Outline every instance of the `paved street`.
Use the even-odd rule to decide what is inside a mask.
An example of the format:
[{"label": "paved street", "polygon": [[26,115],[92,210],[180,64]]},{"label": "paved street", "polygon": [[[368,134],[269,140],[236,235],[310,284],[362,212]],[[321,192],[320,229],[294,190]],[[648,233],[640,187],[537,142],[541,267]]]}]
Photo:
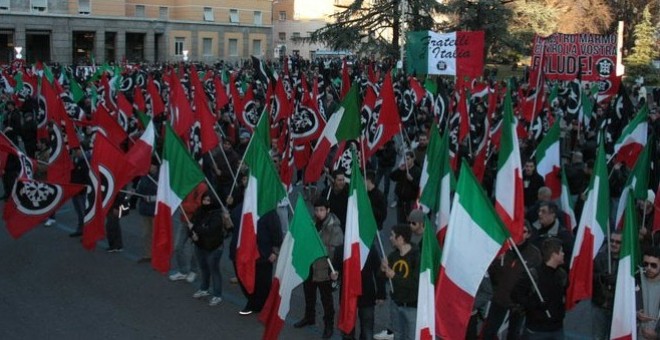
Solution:
[{"label": "paved street", "polygon": [[[229,278],[234,275],[225,251],[223,262],[224,301],[216,307],[209,307],[205,301],[193,299],[191,295],[197,288],[195,284],[171,282],[164,276],[151,269],[149,265],[136,263],[141,250],[141,232],[134,220],[135,212],[121,220],[124,239],[125,252],[112,254],[105,253],[105,242],[100,243],[96,250],[90,252],[83,249],[78,238],[69,238],[68,233],[74,231],[75,217],[71,204],[66,204],[57,215],[57,224],[49,228],[39,226],[18,240],[12,240],[3,227],[0,235],[0,339],[40,338],[59,339],[145,339],[206,338],[217,337],[226,338],[259,339],[264,329],[256,315],[240,316],[238,312],[246,302],[238,287],[229,283]],[[319,338],[322,330],[322,317],[317,315],[317,327],[294,329],[291,325],[303,315],[304,306],[301,287],[294,291],[291,313],[281,334],[281,339],[308,339]],[[590,319],[587,304],[582,304],[566,318],[567,335],[572,339],[589,339]],[[389,323],[386,306],[376,307],[376,333]],[[387,227],[393,223],[394,209],[390,209]],[[317,314],[323,312],[318,302]],[[340,338],[336,329],[335,340]]]}]

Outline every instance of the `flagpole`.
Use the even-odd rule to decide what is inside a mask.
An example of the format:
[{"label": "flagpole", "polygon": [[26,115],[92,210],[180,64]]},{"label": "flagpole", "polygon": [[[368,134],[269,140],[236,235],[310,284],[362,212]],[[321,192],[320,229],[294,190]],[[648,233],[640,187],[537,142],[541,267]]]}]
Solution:
[{"label": "flagpole", "polygon": [[[545,48],[545,41],[543,38],[541,41],[541,59],[539,65],[539,70],[537,74],[536,85],[535,83],[536,89],[536,97],[542,94],[541,93],[540,94],[539,88],[541,77],[543,73],[543,67]],[[538,99],[534,98],[533,109],[532,115],[531,117],[530,124],[527,131],[528,136],[534,121],[536,113],[537,105],[537,100]],[[544,93],[541,95],[545,95],[545,93]]]},{"label": "flagpole", "polygon": [[[509,243],[515,251],[528,276],[537,295],[541,303],[545,302],[544,298],[543,298],[536,282],[529,268],[526,263],[526,262],[515,243],[511,237],[508,238]],[[547,318],[552,318],[550,313],[547,308],[545,311]]]}]

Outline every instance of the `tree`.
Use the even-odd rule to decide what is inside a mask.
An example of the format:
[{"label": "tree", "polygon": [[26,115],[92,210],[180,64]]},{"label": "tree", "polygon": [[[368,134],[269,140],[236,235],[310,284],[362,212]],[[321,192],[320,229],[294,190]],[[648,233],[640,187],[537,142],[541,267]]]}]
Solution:
[{"label": "tree", "polygon": [[652,18],[648,4],[644,9],[641,22],[635,26],[633,35],[634,37],[634,41],[633,52],[626,58],[626,62],[631,65],[649,65],[654,58],[656,54],[655,46],[656,42],[654,25],[653,25],[651,20]]},{"label": "tree", "polygon": [[[377,51],[386,56],[398,56],[400,45],[399,40],[404,28],[409,31],[434,29],[435,21],[433,17],[437,15],[441,6],[436,0],[356,0],[347,5],[336,5],[341,11],[331,16],[334,22],[313,32],[309,38],[304,38],[307,42],[318,43],[323,43],[336,50],[351,50],[358,52]],[[407,6],[402,8],[402,3]]]}]

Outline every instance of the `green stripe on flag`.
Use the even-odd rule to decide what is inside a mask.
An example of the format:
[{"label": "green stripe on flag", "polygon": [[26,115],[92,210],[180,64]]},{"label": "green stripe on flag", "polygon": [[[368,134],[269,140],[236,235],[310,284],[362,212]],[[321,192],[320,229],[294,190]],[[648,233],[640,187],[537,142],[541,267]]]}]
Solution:
[{"label": "green stripe on flag", "polygon": [[631,256],[631,276],[635,276],[637,268],[641,258],[639,246],[637,212],[635,200],[631,195],[628,195],[626,205],[626,210],[623,230],[621,250],[619,258],[623,258],[627,256]]},{"label": "green stripe on flag", "polygon": [[286,196],[286,193],[266,147],[260,138],[255,136],[250,142],[245,154],[245,164],[249,167],[250,175],[256,178],[258,186],[257,190],[258,194],[257,201],[257,212],[258,216],[263,216],[268,212],[276,208],[278,203]]},{"label": "green stripe on flag", "polygon": [[[598,190],[596,210],[596,220],[602,229],[603,234],[607,235],[609,212],[610,197],[609,192],[609,180],[604,146],[602,140],[599,146],[594,170],[589,188],[592,190]],[[599,179],[598,183],[600,188],[594,188],[597,178]]]},{"label": "green stripe on flag", "polygon": [[459,196],[458,202],[466,211],[470,213],[470,217],[481,227],[483,231],[491,237],[496,243],[503,244],[510,235],[504,224],[498,215],[467,163],[463,161],[457,186],[456,192]]},{"label": "green stripe on flag", "polygon": [[360,241],[368,248],[370,248],[372,244],[377,231],[377,226],[370,201],[367,192],[359,163],[359,159],[354,150],[352,150],[352,177],[350,183],[349,191],[350,195],[356,195],[357,199],[358,217],[359,221],[358,221]]},{"label": "green stripe on flag", "polygon": [[292,262],[296,272],[304,281],[309,277],[310,266],[316,259],[327,256],[326,249],[317,232],[315,225],[303,200],[301,195],[299,195],[289,230],[294,240],[292,255]]},{"label": "green stripe on flag", "polygon": [[513,123],[513,108],[511,95],[509,87],[507,90],[503,107],[503,119],[502,126],[500,152],[498,158],[498,171],[505,165],[507,160],[513,151],[513,133],[512,129],[514,128]]},{"label": "green stripe on flag", "polygon": [[555,143],[559,141],[560,137],[560,132],[561,128],[560,127],[559,120],[557,120],[550,129],[539,144],[537,148],[537,152],[536,157],[537,160],[541,160],[545,158],[545,155],[549,148]]},{"label": "green stripe on flag", "polygon": [[340,104],[343,109],[343,115],[341,121],[340,120],[335,136],[339,142],[359,138],[361,133],[360,110],[358,100],[358,90],[359,86],[353,84]]},{"label": "green stripe on flag", "polygon": [[431,273],[432,284],[434,284],[438,277],[438,273],[441,265],[442,251],[435,233],[435,227],[428,219],[426,215],[424,218],[425,227],[422,242],[422,251],[420,263],[420,273],[429,270]]},{"label": "green stripe on flag", "polygon": [[407,74],[415,74],[420,75],[428,73],[428,38],[429,34],[428,31],[417,31],[415,32],[407,32],[405,49],[406,55]]},{"label": "green stripe on flag", "polygon": [[178,197],[182,199],[197,186],[200,182],[204,180],[204,175],[199,166],[193,159],[182,142],[176,134],[168,122],[165,127],[165,135],[163,151],[163,166],[169,166],[170,182],[171,189]]}]

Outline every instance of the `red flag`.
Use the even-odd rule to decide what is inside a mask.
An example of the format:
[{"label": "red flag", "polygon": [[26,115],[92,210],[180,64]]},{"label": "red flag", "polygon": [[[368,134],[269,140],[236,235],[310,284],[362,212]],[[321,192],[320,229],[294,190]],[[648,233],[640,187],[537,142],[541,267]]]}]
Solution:
[{"label": "red flag", "polygon": [[104,72],[101,77],[99,86],[102,90],[103,95],[101,99],[103,104],[109,110],[107,111],[113,112],[117,110],[117,109],[111,95],[111,87],[109,81],[105,72]]},{"label": "red flag", "polygon": [[[371,131],[367,131],[369,137],[367,141],[368,146],[365,150],[365,159],[368,159],[399,132],[400,128],[400,118],[396,102],[390,73],[388,72],[384,80],[376,105],[380,107],[372,139],[371,135]],[[371,126],[366,129],[371,129]]]},{"label": "red flag", "polygon": [[72,184],[62,184],[50,182],[27,179],[18,179],[13,188],[11,194],[6,203],[3,216],[9,234],[15,239],[21,236],[45,220],[61,207],[66,201],[83,190],[84,185]]},{"label": "red flag", "polygon": [[186,145],[190,135],[188,133],[194,122],[193,112],[190,103],[178,78],[175,74],[170,77],[171,84],[170,85],[170,99],[169,103],[170,109],[169,113],[170,115],[170,122],[177,135],[183,139]]},{"label": "red flag", "polygon": [[138,85],[134,87],[133,103],[133,107],[138,111],[144,113],[146,113],[146,107],[145,100],[141,87]]},{"label": "red flag", "polygon": [[50,154],[48,162],[47,178],[49,182],[60,183],[66,183],[70,182],[71,171],[73,167],[64,139],[61,127],[57,124],[52,124],[52,130],[50,133],[50,141],[49,145],[50,149]]},{"label": "red flag", "polygon": [[415,96],[415,106],[418,106],[421,102],[424,97],[425,97],[426,93],[425,89],[423,88],[415,78],[411,76],[412,77],[408,77],[410,89],[414,92]]},{"label": "red flag", "polygon": [[131,177],[140,176],[148,174],[151,164],[151,158],[155,143],[155,133],[153,121],[150,120],[142,135],[131,148],[126,155],[126,159],[135,166],[135,172],[131,174]]},{"label": "red flag", "polygon": [[467,96],[463,87],[460,87],[457,92],[458,97],[457,102],[456,110],[455,114],[458,114],[460,118],[458,141],[460,145],[466,136],[468,136],[470,130],[469,113],[469,109],[467,103]]},{"label": "red flag", "polygon": [[148,93],[147,101],[150,103],[151,113],[154,118],[164,113],[165,107],[161,96],[158,89],[155,84],[153,78],[149,75],[147,83],[147,95]]},{"label": "red flag", "polygon": [[225,87],[220,80],[220,78],[216,76],[213,80],[215,87],[215,108],[216,112],[220,112],[229,102],[229,98],[226,91],[227,91]]},{"label": "red flag", "polygon": [[256,108],[254,100],[254,95],[251,83],[247,89],[245,94],[243,98],[241,99],[239,109],[236,113],[237,118],[242,127],[246,128],[249,132],[253,132],[256,125],[260,116],[261,112],[256,112]]},{"label": "red flag", "polygon": [[125,141],[127,137],[127,133],[119,124],[119,122],[108,113],[106,108],[100,105],[98,109],[94,114],[94,122],[99,133],[109,138],[115,145],[119,145]]},{"label": "red flag", "polygon": [[219,143],[219,140],[214,128],[216,120],[212,115],[209,108],[207,98],[203,90],[202,84],[198,77],[197,73],[193,65],[191,68],[191,83],[194,89],[194,101],[196,120],[200,122],[201,155],[216,147]]}]

